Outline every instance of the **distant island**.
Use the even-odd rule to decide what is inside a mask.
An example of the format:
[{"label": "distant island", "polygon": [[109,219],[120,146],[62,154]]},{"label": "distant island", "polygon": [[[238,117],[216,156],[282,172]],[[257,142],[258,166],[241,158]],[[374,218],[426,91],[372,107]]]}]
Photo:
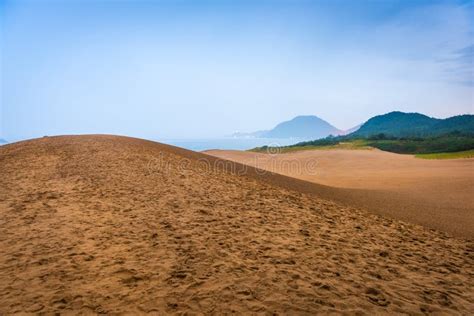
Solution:
[{"label": "distant island", "polygon": [[318,139],[327,137],[331,135],[335,136],[339,135],[343,135],[357,130],[360,125],[348,131],[341,130],[335,127],[326,121],[314,115],[310,115],[306,116],[297,116],[291,120],[280,123],[270,130],[264,130],[251,133],[234,133],[232,137],[245,137],[268,138],[291,138],[314,139]]}]

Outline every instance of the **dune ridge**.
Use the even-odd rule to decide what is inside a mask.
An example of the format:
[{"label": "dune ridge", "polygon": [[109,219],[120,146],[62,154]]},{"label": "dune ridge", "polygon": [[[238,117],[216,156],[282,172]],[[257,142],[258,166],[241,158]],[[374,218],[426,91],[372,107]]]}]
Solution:
[{"label": "dune ridge", "polygon": [[342,313],[358,314],[431,313],[469,314],[474,308],[474,246],[472,241],[451,237],[442,232],[379,216],[319,197],[324,193],[338,195],[345,192],[272,173],[261,174],[259,170],[206,155],[139,139],[101,135],[50,137],[0,146],[0,311],[7,314],[14,313],[198,313],[216,314],[229,313],[293,314]]}]

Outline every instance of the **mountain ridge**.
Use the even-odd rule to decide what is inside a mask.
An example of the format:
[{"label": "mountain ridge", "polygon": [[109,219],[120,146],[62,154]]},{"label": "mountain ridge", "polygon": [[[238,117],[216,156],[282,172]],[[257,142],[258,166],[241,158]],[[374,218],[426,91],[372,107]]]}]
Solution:
[{"label": "mountain ridge", "polygon": [[303,115],[297,116],[290,120],[279,123],[273,129],[267,130],[262,130],[251,133],[234,133],[232,137],[278,138],[297,138],[311,140],[321,139],[330,136],[369,137],[381,134],[392,137],[426,137],[437,136],[454,132],[474,134],[474,115],[468,114],[458,115],[442,119],[428,116],[424,114],[416,112],[409,112],[394,111],[372,117],[362,124],[357,125],[350,129],[346,130],[340,130],[328,122],[314,115]]},{"label": "mountain ridge", "polygon": [[357,137],[370,137],[378,134],[382,134],[393,137],[421,137],[436,136],[449,133],[456,132],[474,134],[474,115],[464,114],[442,119],[431,117],[420,113],[414,112],[409,113],[398,111],[394,111],[382,115],[378,115],[371,118],[366,122],[356,131],[346,136]]}]

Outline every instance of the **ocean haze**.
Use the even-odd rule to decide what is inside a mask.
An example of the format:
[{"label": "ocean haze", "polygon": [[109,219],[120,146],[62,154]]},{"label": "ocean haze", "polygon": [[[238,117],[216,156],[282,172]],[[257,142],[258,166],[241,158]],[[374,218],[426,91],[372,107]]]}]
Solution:
[{"label": "ocean haze", "polygon": [[249,138],[229,137],[224,138],[200,139],[157,139],[157,141],[163,143],[180,147],[196,151],[200,151],[216,149],[229,150],[247,150],[263,146],[269,146],[276,147],[292,145],[304,141],[311,140],[307,138],[269,138],[253,137]]}]

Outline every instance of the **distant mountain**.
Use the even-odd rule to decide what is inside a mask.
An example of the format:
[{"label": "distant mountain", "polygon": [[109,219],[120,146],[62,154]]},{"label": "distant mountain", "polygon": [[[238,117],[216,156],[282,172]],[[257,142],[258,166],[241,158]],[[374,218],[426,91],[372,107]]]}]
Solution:
[{"label": "distant mountain", "polygon": [[6,144],[9,143],[5,140],[0,138],[0,145]]},{"label": "distant mountain", "polygon": [[382,133],[389,136],[402,137],[418,137],[435,136],[457,131],[457,132],[474,134],[474,115],[462,115],[444,119],[440,119],[429,117],[425,115],[417,113],[391,112],[386,114],[373,117],[366,122],[356,131],[350,134],[350,136],[361,137],[368,137]]},{"label": "distant mountain", "polygon": [[343,132],[325,121],[315,116],[297,116],[291,120],[283,122],[279,124],[271,130],[261,131],[250,133],[235,133],[233,137],[250,137],[273,138],[293,138],[316,139],[323,138],[332,135],[338,135]]},{"label": "distant mountain", "polygon": [[330,135],[338,135],[341,131],[333,126],[327,122],[321,119],[316,116],[298,116],[291,120],[283,122],[279,124],[271,130],[265,133],[265,137],[272,138],[287,138],[291,137],[300,138],[309,138],[313,139],[322,138],[326,137]]}]

